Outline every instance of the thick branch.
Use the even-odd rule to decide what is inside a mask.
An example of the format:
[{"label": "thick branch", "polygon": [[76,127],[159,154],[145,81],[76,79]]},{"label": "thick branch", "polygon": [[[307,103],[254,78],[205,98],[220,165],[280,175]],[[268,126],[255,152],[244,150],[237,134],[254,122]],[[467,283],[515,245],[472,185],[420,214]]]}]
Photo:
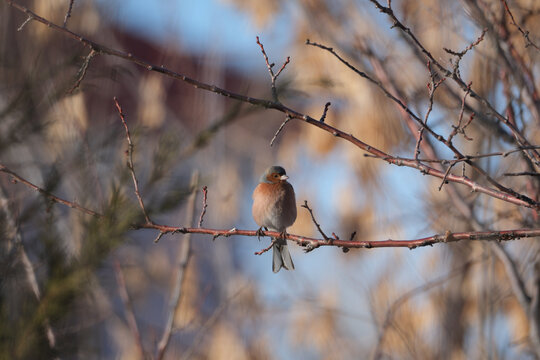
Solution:
[{"label": "thick branch", "polygon": [[[312,249],[322,246],[336,246],[346,248],[372,248],[395,247],[407,247],[411,249],[443,242],[453,242],[463,240],[511,240],[528,237],[536,237],[540,236],[540,229],[517,229],[513,230],[453,233],[449,233],[442,235],[435,235],[419,239],[409,240],[356,241],[351,241],[334,239],[330,242],[326,239],[319,239],[290,234],[285,234],[286,239],[297,242],[300,245]],[[243,230],[239,230],[235,228],[229,230],[225,229],[196,228],[176,227],[157,224],[152,222],[146,222],[142,224],[134,224],[133,228],[138,229],[142,228],[158,230],[161,236],[168,233],[183,233],[206,234],[214,236],[216,238],[221,236],[228,237],[232,235],[249,236],[256,236],[260,235],[274,237],[279,237],[283,235],[279,232],[271,231]],[[38,191],[57,203],[67,206],[88,214],[98,217],[102,217],[102,215],[92,210],[86,208],[76,203],[62,199],[42,189],[26,180],[0,164],[0,171],[8,173],[20,182]],[[452,177],[454,175],[449,175],[448,179]]]},{"label": "thick branch", "polygon": [[204,234],[211,235],[215,238],[220,237],[228,237],[233,235],[244,236],[253,236],[284,237],[288,240],[293,241],[309,250],[322,246],[336,246],[346,248],[374,248],[405,247],[411,249],[426,246],[431,246],[438,243],[444,243],[455,242],[463,240],[490,240],[505,241],[523,238],[540,237],[540,229],[520,229],[452,233],[438,234],[422,238],[410,240],[392,240],[392,239],[376,241],[354,241],[334,239],[330,242],[325,239],[312,238],[288,233],[284,234],[274,231],[243,230],[234,228],[230,229],[219,229],[175,227],[165,225],[153,224],[140,224],[137,228],[155,229],[165,233],[183,233]]}]

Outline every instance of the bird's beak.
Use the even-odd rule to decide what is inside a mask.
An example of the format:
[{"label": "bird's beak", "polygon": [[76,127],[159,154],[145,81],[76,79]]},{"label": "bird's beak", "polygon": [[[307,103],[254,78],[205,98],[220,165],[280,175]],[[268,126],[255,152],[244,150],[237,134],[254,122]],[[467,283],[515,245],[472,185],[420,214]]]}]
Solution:
[{"label": "bird's beak", "polygon": [[284,181],[288,179],[289,177],[286,175],[282,175],[280,178],[280,180]]}]

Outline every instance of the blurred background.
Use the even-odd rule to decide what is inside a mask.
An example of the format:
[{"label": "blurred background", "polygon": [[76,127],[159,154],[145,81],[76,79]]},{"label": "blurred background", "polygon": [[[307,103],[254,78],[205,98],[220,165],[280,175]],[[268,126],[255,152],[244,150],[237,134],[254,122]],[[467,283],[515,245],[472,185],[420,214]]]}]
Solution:
[{"label": "blurred background", "polygon": [[[296,191],[299,216],[289,233],[320,238],[307,211],[299,206],[307,199],[324,231],[347,240],[355,230],[357,240],[414,239],[437,233],[528,228],[537,226],[537,215],[531,210],[475,193],[463,186],[447,184],[409,168],[391,166],[313,126],[295,120],[287,123],[272,147],[270,142],[285,115],[231,100],[111,56],[97,54],[89,60],[90,48],[33,20],[24,24],[27,17],[4,1],[0,6],[0,164],[49,192],[105,215],[105,221],[58,204],[0,172],[0,357],[7,359],[63,358],[166,359],[396,359],[535,358],[540,355],[532,305],[538,283],[538,240],[526,239],[499,244],[466,241],[410,250],[403,248],[343,250],[328,246],[306,253],[294,243],[289,245],[297,270],[271,273],[271,253],[253,254],[269,245],[269,238],[235,237],[213,239],[208,235],[165,235],[156,244],[157,231],[131,228],[144,220],[126,163],[127,139],[112,97],[122,105],[135,147],[133,157],[141,194],[152,221],[173,226],[196,226],[202,207],[200,188],[208,186],[208,206],[202,227],[257,229],[251,215],[251,194],[265,168],[273,164],[284,166]],[[326,122],[391,155],[414,158],[418,128],[379,88],[359,77],[325,50],[305,45],[306,39],[330,46],[359,69],[368,73],[424,120],[429,107],[431,78],[426,58],[402,32],[391,28],[392,21],[368,0],[262,0],[140,1],[75,0],[65,27],[100,44],[126,52],[189,77],[247,96],[271,99],[270,76],[255,36],[259,36],[276,71],[290,55],[291,61],[277,80],[279,98],[285,105],[319,119],[328,100],[332,102]],[[511,1],[507,10],[504,1],[394,0],[391,8],[442,66],[452,69],[458,58],[443,49],[462,51],[487,30],[484,40],[460,59],[460,76],[537,145],[539,137],[538,49],[530,44],[510,19],[508,9],[534,42],[540,44],[540,3],[525,0]],[[509,151],[517,146],[508,129],[478,102],[468,98],[462,110],[464,91],[448,78],[435,92],[428,124],[447,138],[463,110],[466,121],[475,114],[465,133],[454,136],[454,145],[468,155]],[[537,200],[538,177],[504,175],[537,169],[522,152],[479,159],[476,163],[501,184]],[[17,2],[61,27],[70,4],[69,0],[23,1]],[[420,158],[452,159],[453,153],[425,133]],[[459,164],[451,172],[489,186],[485,177]],[[518,278],[529,303],[514,289]],[[432,69],[435,81],[443,78]]]}]

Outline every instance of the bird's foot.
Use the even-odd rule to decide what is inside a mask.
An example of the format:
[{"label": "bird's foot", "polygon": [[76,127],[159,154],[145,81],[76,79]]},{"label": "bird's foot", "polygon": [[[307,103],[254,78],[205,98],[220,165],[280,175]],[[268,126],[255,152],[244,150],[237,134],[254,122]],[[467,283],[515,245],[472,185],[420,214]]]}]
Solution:
[{"label": "bird's foot", "polygon": [[265,234],[263,232],[263,227],[265,231],[269,230],[265,227],[261,226],[256,232],[256,234],[258,238],[259,242],[261,240],[260,238],[261,236],[265,236]]}]

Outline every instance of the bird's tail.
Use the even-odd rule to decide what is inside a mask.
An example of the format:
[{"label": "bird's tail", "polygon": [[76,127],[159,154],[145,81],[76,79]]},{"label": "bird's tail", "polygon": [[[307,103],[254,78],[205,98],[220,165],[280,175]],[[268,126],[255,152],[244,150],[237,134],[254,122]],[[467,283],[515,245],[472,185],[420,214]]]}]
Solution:
[{"label": "bird's tail", "polygon": [[287,246],[286,241],[284,243],[280,243],[276,242],[273,246],[273,261],[272,268],[274,273],[277,273],[282,267],[288,270],[294,270],[294,264]]}]

